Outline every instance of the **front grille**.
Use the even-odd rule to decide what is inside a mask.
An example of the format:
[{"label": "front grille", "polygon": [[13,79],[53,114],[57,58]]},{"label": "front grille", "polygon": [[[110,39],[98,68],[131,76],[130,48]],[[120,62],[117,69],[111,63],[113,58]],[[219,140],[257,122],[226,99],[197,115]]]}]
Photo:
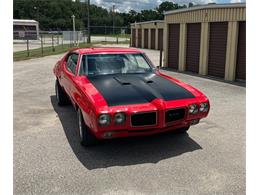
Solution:
[{"label": "front grille", "polygon": [[156,120],[157,115],[156,117],[156,112],[149,112],[145,113],[137,113],[132,115],[131,118],[131,125],[134,126],[143,126],[152,125],[156,125],[157,119]]},{"label": "front grille", "polygon": [[167,123],[177,121],[183,119],[185,115],[185,109],[183,108],[177,108],[179,109],[174,109],[166,111],[165,116],[165,122]]}]

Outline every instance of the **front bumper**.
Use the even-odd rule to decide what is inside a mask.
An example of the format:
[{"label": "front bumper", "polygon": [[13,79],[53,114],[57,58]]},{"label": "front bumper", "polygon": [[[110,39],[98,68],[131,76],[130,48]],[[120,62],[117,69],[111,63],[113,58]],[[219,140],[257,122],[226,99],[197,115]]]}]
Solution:
[{"label": "front bumper", "polygon": [[[208,112],[204,113],[200,112],[193,115],[188,113],[188,106],[193,103],[199,104],[202,101],[198,101],[194,102],[194,98],[189,100],[181,100],[169,102],[162,102],[159,100],[153,102],[149,104],[125,106],[111,108],[107,113],[111,113],[111,119],[116,112],[125,112],[127,116],[126,121],[124,125],[115,125],[112,120],[111,125],[102,127],[97,125],[95,130],[94,128],[94,133],[98,139],[104,139],[121,137],[138,136],[150,135],[164,132],[169,131],[173,131],[180,128],[184,128],[193,125],[197,124],[201,118],[205,118],[208,114]],[[156,112],[156,124],[152,125],[142,126],[132,126],[131,121],[131,116],[137,113],[141,113],[143,112]],[[180,108],[185,108],[185,114],[183,118],[179,120],[171,122],[166,122],[166,112],[170,110],[177,109]],[[205,99],[201,100],[205,103]]]}]

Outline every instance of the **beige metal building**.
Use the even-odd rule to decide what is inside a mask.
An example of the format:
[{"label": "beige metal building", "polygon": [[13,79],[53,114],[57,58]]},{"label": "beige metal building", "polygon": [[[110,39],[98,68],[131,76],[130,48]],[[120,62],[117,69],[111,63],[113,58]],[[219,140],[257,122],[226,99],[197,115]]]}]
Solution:
[{"label": "beige metal building", "polygon": [[164,44],[163,37],[164,34],[163,29],[165,25],[164,26],[164,21],[158,20],[154,20],[156,21],[152,21],[136,23],[131,24],[131,46],[134,47],[151,49],[155,49],[158,50],[163,49],[163,42]]},{"label": "beige metal building", "polygon": [[[187,71],[197,73],[203,75],[208,75],[223,78],[230,81],[239,80],[246,80],[246,6],[243,2],[238,4],[211,4],[165,12],[164,43],[164,66],[165,66],[182,71]],[[141,29],[137,24],[136,28]],[[136,40],[136,45],[141,46],[137,42]],[[142,42],[142,47],[145,45]]]}]

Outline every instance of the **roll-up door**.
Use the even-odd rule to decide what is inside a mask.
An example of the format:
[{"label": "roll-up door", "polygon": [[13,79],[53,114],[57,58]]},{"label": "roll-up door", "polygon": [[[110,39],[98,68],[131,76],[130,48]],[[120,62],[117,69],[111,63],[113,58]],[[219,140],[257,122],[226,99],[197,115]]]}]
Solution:
[{"label": "roll-up door", "polygon": [[199,23],[193,23],[191,24],[187,24],[187,33],[186,52],[186,70],[192,72],[198,73],[199,71],[200,50],[200,44],[201,28],[201,24]]},{"label": "roll-up door", "polygon": [[180,28],[180,24],[169,24],[169,28],[168,35],[169,39],[168,40],[168,67],[176,69],[178,69],[179,59],[179,46]]},{"label": "roll-up door", "polygon": [[148,29],[144,29],[144,48],[148,48]]},{"label": "roll-up door", "polygon": [[132,47],[136,47],[136,29],[132,29]]},{"label": "roll-up door", "polygon": [[150,39],[151,43],[151,49],[155,49],[155,29],[151,29],[151,41]]},{"label": "roll-up door", "polygon": [[236,74],[236,79],[241,80],[246,80],[246,22],[239,22],[239,29],[238,40],[237,57]]},{"label": "roll-up door", "polygon": [[142,46],[142,29],[138,29],[138,48],[141,48]]},{"label": "roll-up door", "polygon": [[210,23],[210,30],[209,47],[208,66],[208,75],[224,78],[225,74],[225,70],[226,52],[227,39],[228,23],[226,22],[213,22],[215,23]]},{"label": "roll-up door", "polygon": [[158,29],[158,50],[163,50],[163,29]]}]

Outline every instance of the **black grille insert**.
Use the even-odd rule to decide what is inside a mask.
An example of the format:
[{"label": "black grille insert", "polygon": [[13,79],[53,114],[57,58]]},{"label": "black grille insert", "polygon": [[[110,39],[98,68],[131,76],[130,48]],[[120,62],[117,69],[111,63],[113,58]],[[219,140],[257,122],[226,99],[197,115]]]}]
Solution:
[{"label": "black grille insert", "polygon": [[150,112],[146,113],[141,113],[133,114],[131,117],[131,122],[132,126],[140,126],[155,125],[156,123],[156,112]]},{"label": "black grille insert", "polygon": [[175,109],[166,111],[165,115],[165,119],[166,123],[177,121],[183,119],[185,115],[185,109],[183,108],[178,108],[180,109]]}]

